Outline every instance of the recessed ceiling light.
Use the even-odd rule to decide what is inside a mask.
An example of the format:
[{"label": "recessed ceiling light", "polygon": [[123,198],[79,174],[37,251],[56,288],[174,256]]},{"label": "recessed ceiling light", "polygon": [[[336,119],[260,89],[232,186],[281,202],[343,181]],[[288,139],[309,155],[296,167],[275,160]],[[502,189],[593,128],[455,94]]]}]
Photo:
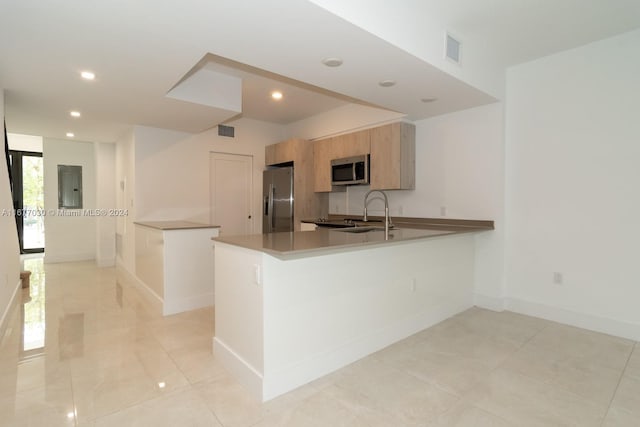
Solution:
[{"label": "recessed ceiling light", "polygon": [[74,133],[70,132],[68,132],[67,131],[66,136],[72,138],[75,136]]},{"label": "recessed ceiling light", "polygon": [[271,97],[275,100],[280,100],[284,97],[283,96],[282,92],[277,91],[273,91],[271,94]]},{"label": "recessed ceiling light", "polygon": [[329,67],[337,67],[341,65],[342,65],[343,61],[341,58],[333,57],[327,57],[329,58],[324,58],[322,61],[323,64]]},{"label": "recessed ceiling light", "polygon": [[382,87],[390,87],[395,85],[396,83],[396,81],[394,80],[383,80],[379,82],[379,85]]},{"label": "recessed ceiling light", "polygon": [[430,97],[428,98],[423,98],[422,97],[421,102],[425,103],[429,103],[437,101],[438,98],[434,98],[436,97],[430,98]]},{"label": "recessed ceiling light", "polygon": [[87,71],[82,71],[81,73],[81,77],[86,80],[93,80],[95,79],[95,75],[93,72]]},{"label": "recessed ceiling light", "polygon": [[77,111],[71,111],[70,114],[72,117],[76,117],[77,118],[81,116],[81,113]]}]

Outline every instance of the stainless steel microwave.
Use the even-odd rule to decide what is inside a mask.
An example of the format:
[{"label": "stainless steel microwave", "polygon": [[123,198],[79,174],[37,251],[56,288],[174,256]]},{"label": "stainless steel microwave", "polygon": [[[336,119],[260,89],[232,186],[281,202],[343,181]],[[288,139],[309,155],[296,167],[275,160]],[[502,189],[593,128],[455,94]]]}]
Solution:
[{"label": "stainless steel microwave", "polygon": [[331,169],[332,185],[345,185],[368,184],[370,175],[369,170],[369,155],[361,155],[357,156],[331,160]]}]

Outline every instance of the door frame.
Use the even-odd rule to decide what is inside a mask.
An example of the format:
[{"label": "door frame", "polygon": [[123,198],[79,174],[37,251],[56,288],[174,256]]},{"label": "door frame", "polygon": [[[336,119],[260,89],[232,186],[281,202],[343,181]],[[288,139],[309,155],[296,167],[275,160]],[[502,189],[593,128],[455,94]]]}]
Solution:
[{"label": "door frame", "polygon": [[45,248],[24,248],[24,217],[22,214],[18,215],[18,212],[22,212],[24,208],[23,190],[23,172],[22,161],[24,156],[33,157],[43,157],[43,153],[39,152],[35,152],[18,150],[8,150],[11,157],[11,168],[10,172],[12,176],[13,184],[12,194],[14,209],[14,215],[16,220],[20,252],[22,254],[39,253],[43,253]]}]

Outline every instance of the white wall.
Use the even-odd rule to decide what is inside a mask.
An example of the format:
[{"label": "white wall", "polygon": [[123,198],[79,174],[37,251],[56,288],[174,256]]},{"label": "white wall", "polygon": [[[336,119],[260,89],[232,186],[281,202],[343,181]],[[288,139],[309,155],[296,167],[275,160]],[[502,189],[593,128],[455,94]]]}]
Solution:
[{"label": "white wall", "polygon": [[[0,334],[3,330],[5,318],[11,306],[12,299],[19,288],[20,274],[20,265],[19,248],[16,224],[13,214],[13,204],[5,156],[4,143],[4,136],[2,136],[2,155],[0,159]],[[4,91],[0,84],[0,117],[4,119]]]},{"label": "white wall", "polygon": [[417,155],[416,163],[416,191],[392,194],[392,202],[404,207],[405,216],[443,217],[469,219],[494,220],[495,231],[476,234],[475,305],[502,310],[504,238],[505,221],[504,208],[504,106],[500,103],[488,105],[416,122]]},{"label": "white wall", "polygon": [[116,194],[116,208],[127,212],[129,215],[116,217],[116,263],[120,263],[131,274],[135,274],[135,227],[133,223],[135,219],[136,207],[134,204],[135,191],[135,185],[134,130],[131,129],[119,138],[116,142],[115,176]]},{"label": "white wall", "polygon": [[36,136],[20,134],[8,133],[8,138],[9,148],[12,150],[33,152],[37,152],[42,153],[43,147],[43,138],[40,136]]},{"label": "white wall", "polygon": [[[391,215],[410,217],[443,217],[465,219],[493,219],[502,214],[503,158],[503,132],[502,103],[488,105],[415,122],[416,128],[416,184],[414,190],[402,190],[388,191]],[[344,192],[332,193],[330,197],[330,212],[335,213],[362,215],[364,196],[370,186],[351,186]],[[369,208],[371,213],[377,215],[384,214],[383,203],[372,202]],[[443,216],[442,207],[446,211]]]},{"label": "white wall", "polygon": [[[508,69],[506,110],[507,184],[506,277],[510,308],[529,313],[640,340],[640,271],[638,267],[638,243],[640,239],[640,166],[640,126],[638,101],[640,97],[640,30],[632,32]],[[562,273],[563,284],[553,284],[553,272]]]},{"label": "white wall", "polygon": [[[448,2],[405,0],[373,3],[367,0],[310,0],[318,5],[348,21],[457,78],[502,100],[504,93],[504,69],[497,60],[500,52],[496,52],[495,47],[487,45],[480,32],[471,34],[461,33],[456,23],[465,27],[465,23],[450,22],[448,9],[458,7],[458,2]],[[444,58],[445,35],[447,31],[462,42],[462,67]],[[475,7],[472,3],[466,7]]]},{"label": "white wall", "polygon": [[[253,232],[261,233],[262,172],[264,168],[264,146],[284,140],[283,126],[247,119],[240,119],[226,124],[235,127],[235,138],[218,136],[216,127],[195,135],[155,128],[137,126],[117,141],[116,152],[117,208],[128,209],[129,216],[117,218],[117,261],[131,273],[135,274],[135,221],[186,220],[208,224],[210,220],[209,169],[209,153],[214,152],[248,155],[253,157]],[[124,181],[124,189],[119,185]]]},{"label": "white wall", "polygon": [[[495,231],[478,234],[476,238],[476,266],[475,289],[476,305],[499,310],[503,308],[504,202],[504,135],[503,104],[497,103],[432,118],[416,122],[416,186],[414,190],[402,190],[388,191],[391,215],[409,217],[437,217],[494,220]],[[296,123],[290,132],[294,131],[311,139],[336,132],[336,122],[342,125],[342,131],[351,130],[349,126],[370,127],[386,121],[379,111],[356,109],[356,114],[350,115],[346,110],[336,117],[330,112],[324,115]],[[336,214],[362,215],[364,197],[370,186],[352,186],[341,192],[330,193],[329,211]],[[385,215],[382,201],[370,201],[369,212],[374,215]],[[387,121],[395,118],[390,115]]]},{"label": "white wall", "polygon": [[[423,120],[416,123],[416,189],[411,191],[388,191],[392,215],[419,217],[494,220],[495,231],[478,234],[476,238],[476,259],[475,296],[477,305],[498,310],[503,308],[502,298],[504,294],[503,282],[504,228],[504,169],[503,105],[498,103]],[[346,211],[352,214],[361,214],[366,187],[351,187],[345,195]],[[382,203],[370,205],[369,211],[375,214],[382,215]],[[340,195],[336,194],[331,200],[333,210]]]},{"label": "white wall", "polygon": [[136,177],[135,184],[135,190],[136,220],[179,220],[192,218],[193,205],[191,192],[196,191],[199,183],[190,177],[191,163],[198,160],[189,149],[188,145],[180,143],[190,137],[188,133],[148,127],[136,126],[134,130],[134,147],[135,154],[134,168]]},{"label": "white wall", "polygon": [[[96,209],[96,175],[93,143],[51,139],[45,138],[43,144],[44,184],[44,207],[47,212],[45,219],[45,262],[62,262],[95,259],[96,253],[96,219],[92,216],[83,214],[82,210],[70,210],[58,211],[58,186],[57,165],[75,165],[82,166],[82,177],[83,209]],[[66,216],[59,213],[79,213],[79,216]]]},{"label": "white wall", "polygon": [[400,120],[406,115],[399,113],[358,104],[347,104],[329,111],[289,124],[285,131],[288,138],[298,138],[310,140],[315,139],[320,139],[344,133],[355,131],[362,128],[367,128]]},{"label": "white wall", "polygon": [[96,218],[96,261],[99,266],[103,267],[115,265],[116,247],[116,217],[123,212],[113,211],[116,207],[116,166],[115,158],[116,148],[115,144],[109,143],[100,143],[96,142],[94,145],[94,150],[96,170],[96,208],[102,211],[101,215]]},{"label": "white wall", "polygon": [[235,127],[235,138],[218,136],[216,127],[196,135],[188,135],[159,129],[144,127],[136,127],[135,136],[135,159],[137,220],[188,220],[205,223],[210,222],[209,167],[209,152],[249,155],[253,157],[253,230],[257,233],[261,233],[261,216],[262,172],[265,168],[264,157],[264,147],[282,140],[284,135],[282,126],[248,119],[241,119],[227,124]]}]

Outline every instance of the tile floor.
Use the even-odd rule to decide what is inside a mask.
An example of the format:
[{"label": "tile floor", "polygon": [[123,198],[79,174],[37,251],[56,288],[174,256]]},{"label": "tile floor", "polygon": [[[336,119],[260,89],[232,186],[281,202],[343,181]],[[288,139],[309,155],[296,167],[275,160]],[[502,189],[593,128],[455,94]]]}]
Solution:
[{"label": "tile floor", "polygon": [[132,286],[110,268],[96,268],[92,262],[42,265],[41,260],[31,259],[25,268],[33,271],[30,293],[23,293],[23,303],[16,306],[0,343],[0,426],[303,426],[640,426],[640,345],[631,341],[508,312],[499,313],[473,308],[328,376],[267,403],[256,403],[224,370],[212,353],[213,309],[204,309],[164,318],[147,306]]}]

